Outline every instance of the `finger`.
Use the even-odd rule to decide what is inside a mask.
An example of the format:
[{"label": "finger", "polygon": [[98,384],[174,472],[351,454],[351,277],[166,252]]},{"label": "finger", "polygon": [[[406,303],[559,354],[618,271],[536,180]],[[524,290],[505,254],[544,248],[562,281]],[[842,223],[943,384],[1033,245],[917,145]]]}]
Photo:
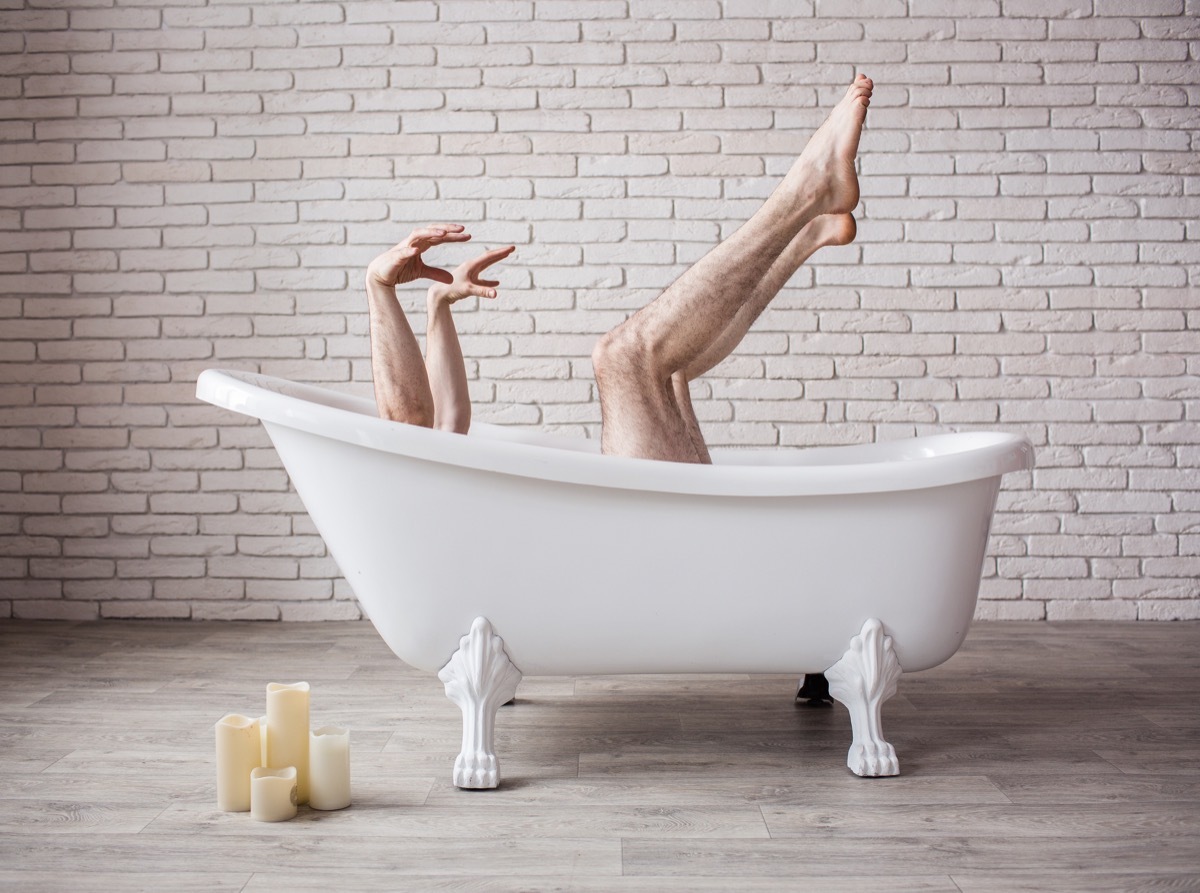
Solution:
[{"label": "finger", "polygon": [[470,262],[470,267],[473,272],[477,273],[496,263],[512,254],[515,250],[515,246],[506,246],[508,247],[492,250],[484,253]]},{"label": "finger", "polygon": [[420,251],[424,251],[433,245],[450,242],[464,242],[470,240],[471,236],[463,231],[463,227],[456,225],[449,225],[452,229],[446,229],[439,226],[425,227],[413,231],[406,243]]},{"label": "finger", "polygon": [[415,229],[410,236],[410,240],[418,236],[427,237],[432,235],[455,234],[460,234],[465,231],[465,227],[460,224],[431,224]]},{"label": "finger", "polygon": [[500,282],[497,280],[477,280],[477,284],[482,286],[495,288],[499,286]]},{"label": "finger", "polygon": [[468,287],[468,292],[472,295],[478,297],[491,299],[496,297],[498,292],[493,288],[488,288],[473,284]]},{"label": "finger", "polygon": [[430,227],[422,227],[412,231],[407,239],[402,244],[412,244],[416,242],[429,239],[441,234],[445,231]]}]

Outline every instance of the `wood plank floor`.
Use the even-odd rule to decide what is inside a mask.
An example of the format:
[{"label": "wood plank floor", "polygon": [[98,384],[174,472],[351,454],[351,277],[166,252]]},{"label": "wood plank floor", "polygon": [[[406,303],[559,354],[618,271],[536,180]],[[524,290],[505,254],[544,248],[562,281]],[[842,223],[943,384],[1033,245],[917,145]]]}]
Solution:
[{"label": "wood plank floor", "polygon": [[[460,737],[460,715],[436,679],[398,662],[367,623],[281,624],[109,622],[85,624],[2,621],[0,625],[0,889],[62,891],[476,890],[485,891],[924,891],[1200,891],[1200,624],[976,624],[959,654],[940,668],[901,679],[899,693],[884,709],[884,731],[900,755],[900,778],[856,779],[843,766],[851,732],[845,709],[794,706],[795,679],[781,676],[531,678],[498,719],[497,741],[505,782],[497,792],[462,792],[447,781]],[[302,809],[296,821],[272,825],[215,810],[213,723],[226,712],[263,713],[266,682],[310,681],[313,723],[351,727],[354,805],[336,814]]]}]

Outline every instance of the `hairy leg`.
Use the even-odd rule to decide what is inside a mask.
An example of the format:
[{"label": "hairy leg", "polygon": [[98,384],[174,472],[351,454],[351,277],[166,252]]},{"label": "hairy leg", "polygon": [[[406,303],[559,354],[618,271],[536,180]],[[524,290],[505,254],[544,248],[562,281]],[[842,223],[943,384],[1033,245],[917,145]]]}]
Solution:
[{"label": "hairy leg", "polygon": [[820,216],[806,225],[770,268],[748,300],[742,305],[723,331],[693,362],[688,369],[675,372],[671,379],[677,405],[687,432],[700,462],[707,465],[711,460],[690,397],[689,382],[704,374],[731,354],[757,319],[800,266],[819,248],[829,245],[845,245],[854,240],[856,227],[853,217],[848,214]]},{"label": "hairy leg", "polygon": [[743,303],[718,337],[703,350],[683,372],[688,382],[701,376],[728,357],[741,341],[752,325],[805,261],[816,251],[825,246],[850,244],[856,234],[856,224],[850,214],[831,214],[818,217],[805,226],[770,268],[747,300]]},{"label": "hairy leg", "polygon": [[772,271],[810,221],[825,214],[847,214],[859,201],[854,159],[872,87],[871,81],[860,75],[763,206],[727,240],[718,245],[651,303],[601,339],[593,355],[603,417],[602,449],[607,453],[688,462],[704,462],[708,453],[697,448],[695,418],[681,415],[675,374],[692,369],[735,323],[740,310],[766,287]]},{"label": "hairy leg", "polygon": [[683,372],[675,372],[671,378],[671,385],[678,411],[682,420],[687,435],[696,454],[696,462],[704,464],[711,464],[711,460],[703,434],[692,404],[689,386],[689,380]]}]

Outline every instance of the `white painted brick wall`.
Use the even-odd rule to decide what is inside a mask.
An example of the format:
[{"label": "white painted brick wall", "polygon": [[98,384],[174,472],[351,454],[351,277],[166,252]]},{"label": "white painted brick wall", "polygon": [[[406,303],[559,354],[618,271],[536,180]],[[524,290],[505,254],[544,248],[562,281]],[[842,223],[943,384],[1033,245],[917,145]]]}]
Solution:
[{"label": "white painted brick wall", "polygon": [[[457,308],[479,419],[596,436],[599,413],[588,355],[596,337],[646,301],[753,211],[858,68],[878,83],[863,142],[859,240],[800,271],[733,358],[696,386],[696,408],[712,444],[781,447],[870,441],[952,429],[995,428],[1026,433],[1038,447],[1038,469],[1009,479],[1001,500],[978,613],[987,618],[1200,618],[1200,2],[1189,0],[466,0],[273,2],[0,0],[0,617],[349,618],[360,614],[259,427],[193,400],[194,377],[210,365],[246,369],[370,393],[361,269],[378,250],[429,219],[464,221],[482,244],[518,243],[495,305]],[[423,328],[418,291],[405,294],[416,328]]]}]

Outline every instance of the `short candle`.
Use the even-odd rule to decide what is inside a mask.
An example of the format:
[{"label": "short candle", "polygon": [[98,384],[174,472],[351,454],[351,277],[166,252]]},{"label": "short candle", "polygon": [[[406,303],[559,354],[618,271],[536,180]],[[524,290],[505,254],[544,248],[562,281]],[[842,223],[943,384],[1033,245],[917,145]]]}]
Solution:
[{"label": "short candle", "polygon": [[251,810],[251,772],[262,765],[261,733],[258,720],[238,714],[228,714],[215,724],[217,788],[217,805],[219,810],[231,812],[245,812]]},{"label": "short candle", "polygon": [[255,768],[250,775],[251,793],[251,817],[257,821],[268,822],[276,822],[291,819],[297,814],[297,773],[294,767],[289,766],[282,768]]},{"label": "short candle", "polygon": [[325,726],[311,732],[310,742],[309,805],[317,810],[336,810],[350,806],[350,768],[349,731],[335,726]]},{"label": "short candle", "polygon": [[267,759],[265,765],[270,768],[295,767],[299,802],[304,805],[309,800],[309,685],[306,681],[293,684],[271,683],[267,685]]}]

